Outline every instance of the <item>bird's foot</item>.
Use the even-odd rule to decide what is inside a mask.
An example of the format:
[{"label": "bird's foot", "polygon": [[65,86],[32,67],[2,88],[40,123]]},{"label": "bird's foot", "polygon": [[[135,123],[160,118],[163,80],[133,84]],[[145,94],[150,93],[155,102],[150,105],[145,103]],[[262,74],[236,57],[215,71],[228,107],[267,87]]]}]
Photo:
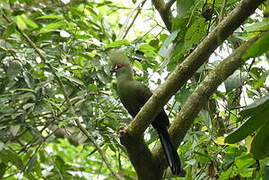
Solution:
[{"label": "bird's foot", "polygon": [[123,145],[127,145],[131,138],[131,136],[128,130],[129,130],[128,127],[129,126],[123,126],[119,128],[118,131],[119,136],[121,144]]},{"label": "bird's foot", "polygon": [[124,136],[127,132],[128,128],[127,126],[123,126],[118,129],[118,133],[120,137]]}]

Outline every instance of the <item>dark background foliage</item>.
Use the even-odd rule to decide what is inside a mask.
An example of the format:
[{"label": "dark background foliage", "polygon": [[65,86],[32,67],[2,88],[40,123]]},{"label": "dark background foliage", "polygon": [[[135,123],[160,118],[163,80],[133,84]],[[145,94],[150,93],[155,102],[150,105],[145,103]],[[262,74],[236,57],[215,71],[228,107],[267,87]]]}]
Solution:
[{"label": "dark background foliage", "polygon": [[[110,49],[124,46],[135,67],[135,78],[155,89],[175,67],[178,63],[186,57],[197,45],[237,4],[237,0],[226,0],[204,1],[198,0],[186,1],[178,0],[172,7],[176,15],[169,33],[158,16],[150,1],[146,2],[135,23],[129,25],[130,29],[122,29],[128,14],[132,11],[132,2],[115,2],[107,0],[89,1],[72,1],[68,3],[61,1],[25,0],[1,0],[0,5],[0,149],[0,179],[113,179],[115,174],[126,179],[135,179],[135,174],[124,147],[119,143],[117,130],[131,121],[130,117],[122,106],[116,94],[115,80],[109,71],[110,67],[107,56]],[[269,149],[263,150],[262,145],[269,147],[267,140],[258,139],[252,153],[261,160],[257,163],[250,152],[253,135],[268,137],[268,132],[262,131],[262,127],[266,128],[268,123],[268,45],[269,39],[268,35],[245,55],[253,58],[225,81],[210,99],[193,124],[178,151],[187,174],[185,178],[174,179],[269,179]],[[244,41],[259,32],[268,29],[268,7],[264,5],[210,56],[210,58],[169,102],[166,107],[171,120],[204,77],[222,60]],[[238,131],[224,142],[224,137],[245,122],[251,120],[256,129],[242,133]],[[149,147],[156,145],[156,134],[150,127],[145,134]],[[249,107],[251,114],[240,109],[253,102],[257,103]],[[118,39],[119,35],[126,33],[124,40]],[[169,179],[169,172],[165,175]],[[88,134],[82,130],[87,130]]]}]

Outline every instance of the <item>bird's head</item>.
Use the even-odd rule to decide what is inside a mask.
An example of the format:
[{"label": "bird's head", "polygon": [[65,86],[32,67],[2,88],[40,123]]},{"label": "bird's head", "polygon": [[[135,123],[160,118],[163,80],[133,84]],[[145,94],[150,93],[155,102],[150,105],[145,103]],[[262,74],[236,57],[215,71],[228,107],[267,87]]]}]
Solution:
[{"label": "bird's head", "polygon": [[131,64],[128,57],[122,52],[120,51],[112,51],[111,53],[110,51],[109,58],[110,56],[110,60],[112,63],[112,69],[109,71],[114,72],[118,73],[117,74],[117,75],[123,73],[132,73],[132,69]]}]

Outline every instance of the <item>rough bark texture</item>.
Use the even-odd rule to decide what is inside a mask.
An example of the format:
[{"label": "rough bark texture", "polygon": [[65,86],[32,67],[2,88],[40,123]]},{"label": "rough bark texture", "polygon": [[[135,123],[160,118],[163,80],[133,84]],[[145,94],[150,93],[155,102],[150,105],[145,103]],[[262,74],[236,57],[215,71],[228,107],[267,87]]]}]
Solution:
[{"label": "rough bark texture", "polygon": [[[220,44],[232,34],[234,30],[238,28],[255,10],[264,0],[242,0],[234,10],[209,34],[183,62],[176,67],[175,71],[170,74],[168,78],[154,93],[127,128],[126,131],[127,135],[124,141],[129,143],[125,144],[131,160],[137,172],[139,179],[152,179],[150,178],[144,178],[144,176],[151,175],[158,173],[154,179],[161,179],[162,171],[158,171],[159,167],[157,167],[151,163],[162,162],[157,166],[162,166],[162,170],[164,168],[166,163],[162,151],[159,146],[154,152],[154,156],[148,154],[150,153],[142,138],[139,141],[129,137],[141,137],[143,133],[163,107],[168,101],[196,71],[208,58]],[[172,139],[176,143],[177,147],[192,123],[192,120],[200,110],[199,107],[202,106],[212,92],[207,90],[202,91],[203,87],[198,86],[201,89],[190,97],[189,103],[199,98],[197,102],[196,109],[193,104],[184,106],[174,122],[171,126],[170,130]],[[215,78],[219,80],[224,80],[225,74],[221,75],[219,73],[214,75],[217,75],[207,79],[206,82],[210,84],[210,79]],[[225,72],[227,70],[226,74],[230,74],[234,71],[228,70],[230,65],[226,64],[221,71]],[[147,164],[143,164],[141,160],[141,155],[145,156]],[[189,113],[188,109],[192,109],[192,115],[187,116],[185,111]],[[142,163],[144,168],[147,168],[147,172],[140,170]],[[139,147],[139,154],[135,153],[136,149],[132,149],[135,147]],[[208,87],[210,90],[215,88],[215,84],[214,87]],[[232,65],[232,66],[237,68],[240,66]],[[148,169],[146,166],[153,167]]]},{"label": "rough bark texture", "polygon": [[[196,117],[202,108],[207,102],[209,98],[215,91],[219,85],[244,63],[245,60],[241,58],[251,45],[258,40],[261,35],[259,35],[254,38],[246,42],[235,50],[231,55],[224,60],[202,81],[183,106],[177,116],[174,120],[169,130],[172,140],[173,138],[177,147],[183,139],[188,130],[193,122],[195,117]],[[154,151],[154,155],[156,158],[160,158],[161,164],[163,165],[165,164],[165,160],[162,154],[162,149],[158,146]]]},{"label": "rough bark texture", "polygon": [[170,8],[172,5],[170,4],[174,2],[171,2],[171,1],[166,4],[163,0],[152,0],[152,2],[155,8],[156,8],[160,15],[164,23],[168,30],[169,31],[171,31],[172,27],[172,22],[171,22],[173,15],[172,17],[172,13]]},{"label": "rough bark texture", "polygon": [[170,74],[165,82],[158,88],[147,102],[140,111],[132,122],[128,127],[131,132],[138,135],[143,133],[150,124],[151,122],[160,111],[161,109],[168,101],[182,86],[195,72],[208,58],[219,45],[237,28],[251,15],[254,11],[264,0],[243,0],[231,13],[228,17],[223,20],[197,47],[182,63],[178,65],[174,71]]},{"label": "rough bark texture", "polygon": [[129,157],[137,173],[137,176],[139,180],[147,180],[152,179],[157,180],[161,179],[163,171],[160,166],[160,163],[156,161],[158,159],[155,159],[145,143],[143,136],[139,136],[139,137],[131,135],[123,127],[120,131],[120,138],[121,144],[125,146],[127,150],[128,154]]}]

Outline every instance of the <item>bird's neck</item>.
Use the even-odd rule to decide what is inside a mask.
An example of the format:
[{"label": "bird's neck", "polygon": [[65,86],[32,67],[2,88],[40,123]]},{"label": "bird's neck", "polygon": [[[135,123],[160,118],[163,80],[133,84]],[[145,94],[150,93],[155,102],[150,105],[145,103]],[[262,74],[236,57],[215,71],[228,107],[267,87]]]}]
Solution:
[{"label": "bird's neck", "polygon": [[119,72],[117,75],[117,80],[119,84],[124,83],[128,81],[132,81],[133,80],[133,76],[132,71],[127,71],[125,72]]}]

